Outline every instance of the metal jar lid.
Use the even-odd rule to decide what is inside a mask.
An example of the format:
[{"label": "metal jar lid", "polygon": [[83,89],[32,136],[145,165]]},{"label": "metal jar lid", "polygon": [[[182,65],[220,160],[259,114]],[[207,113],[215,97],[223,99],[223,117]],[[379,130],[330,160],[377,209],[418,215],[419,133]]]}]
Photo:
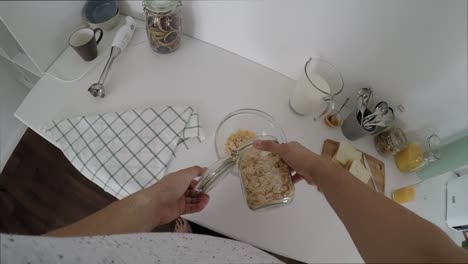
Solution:
[{"label": "metal jar lid", "polygon": [[144,8],[156,13],[165,13],[171,11],[182,4],[179,0],[144,0],[143,4]]}]

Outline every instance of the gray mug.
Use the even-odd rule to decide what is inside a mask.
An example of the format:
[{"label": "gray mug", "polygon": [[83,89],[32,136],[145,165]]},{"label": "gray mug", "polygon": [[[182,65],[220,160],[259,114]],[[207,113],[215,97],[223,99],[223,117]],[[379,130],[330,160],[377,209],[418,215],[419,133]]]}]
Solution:
[{"label": "gray mug", "polygon": [[[99,28],[94,29],[88,28],[83,28],[76,31],[70,36],[69,41],[70,46],[74,49],[83,60],[87,61],[91,61],[97,57],[97,45],[101,40],[103,36],[103,31]],[[96,40],[96,34],[100,32],[99,36]]]},{"label": "gray mug", "polygon": [[357,119],[357,116],[355,112],[351,112],[348,116],[344,121],[341,127],[342,132],[345,137],[349,140],[353,141],[363,137],[372,133],[362,128],[360,124]]}]

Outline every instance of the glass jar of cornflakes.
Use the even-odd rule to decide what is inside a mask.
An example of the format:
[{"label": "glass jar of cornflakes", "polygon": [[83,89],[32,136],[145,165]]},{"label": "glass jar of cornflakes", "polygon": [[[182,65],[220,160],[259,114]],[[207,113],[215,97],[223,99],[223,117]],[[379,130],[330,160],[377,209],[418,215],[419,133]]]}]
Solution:
[{"label": "glass jar of cornflakes", "polygon": [[[243,192],[247,204],[250,209],[255,211],[282,206],[291,203],[294,197],[294,186],[289,168],[281,159],[278,155],[271,153],[258,150],[253,147],[252,143],[256,139],[278,141],[273,136],[262,136],[254,139],[251,138],[242,144],[239,148],[231,151],[231,157],[224,158],[219,160],[211,166],[202,176],[194,190],[201,192],[208,192],[237,166],[240,175]],[[235,137],[237,142],[238,137]]]},{"label": "glass jar of cornflakes", "polygon": [[237,164],[240,174],[243,191],[248,207],[253,210],[259,210],[267,208],[277,207],[283,205],[288,204],[293,200],[294,194],[294,186],[291,177],[289,168],[281,159],[277,154],[269,153],[261,151],[249,146],[242,151],[238,158]]}]

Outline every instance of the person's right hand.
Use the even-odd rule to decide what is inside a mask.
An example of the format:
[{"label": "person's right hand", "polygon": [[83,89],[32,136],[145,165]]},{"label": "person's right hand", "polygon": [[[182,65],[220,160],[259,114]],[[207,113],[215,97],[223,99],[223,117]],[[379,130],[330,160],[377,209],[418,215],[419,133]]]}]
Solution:
[{"label": "person's right hand", "polygon": [[271,152],[280,156],[297,174],[293,177],[293,181],[296,182],[301,178],[305,179],[309,184],[317,184],[317,174],[321,170],[318,168],[323,165],[324,161],[322,157],[314,153],[297,142],[291,142],[280,144],[270,140],[258,140],[254,142],[254,147],[260,150]]}]

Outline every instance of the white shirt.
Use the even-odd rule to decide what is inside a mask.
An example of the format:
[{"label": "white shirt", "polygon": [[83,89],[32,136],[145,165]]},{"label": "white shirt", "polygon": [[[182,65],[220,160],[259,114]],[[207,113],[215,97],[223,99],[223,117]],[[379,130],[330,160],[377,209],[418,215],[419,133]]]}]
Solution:
[{"label": "white shirt", "polygon": [[33,236],[27,236],[0,234],[0,263],[4,264],[11,263],[22,263],[27,264],[38,263],[68,263],[72,264],[87,263],[117,264],[124,263],[184,263],[191,264],[204,263],[282,263],[278,259],[250,245],[238,241],[203,235],[175,233],[144,233],[138,234],[104,236],[61,238]]}]

